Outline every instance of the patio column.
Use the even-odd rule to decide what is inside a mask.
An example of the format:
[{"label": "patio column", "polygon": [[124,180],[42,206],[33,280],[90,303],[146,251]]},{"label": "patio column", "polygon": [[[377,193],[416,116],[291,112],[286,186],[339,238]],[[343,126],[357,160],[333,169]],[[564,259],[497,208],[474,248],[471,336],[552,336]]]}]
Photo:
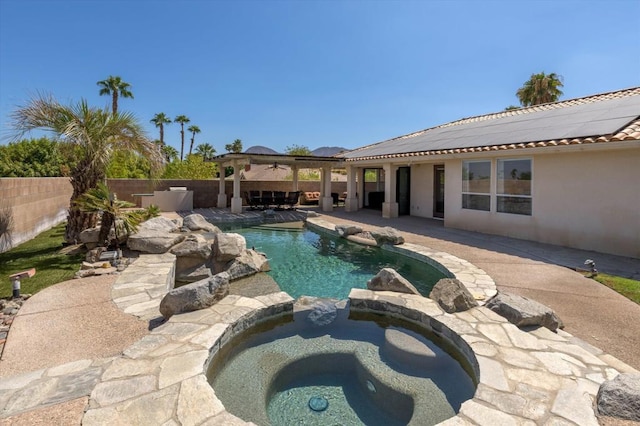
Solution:
[{"label": "patio column", "polygon": [[[359,207],[358,202],[358,198],[356,194],[358,193],[356,176],[359,169],[353,166],[346,166],[347,174],[347,196],[345,200],[345,211],[349,212],[353,212],[357,211]],[[360,190],[359,194],[362,194],[362,190]]]},{"label": "patio column", "polygon": [[227,208],[227,199],[225,185],[225,178],[224,163],[217,163],[219,172],[219,191],[217,199],[217,204],[215,205],[219,208]]},{"label": "patio column", "polygon": [[385,173],[385,200],[382,205],[382,216],[385,218],[393,218],[398,217],[398,213],[399,207],[396,201],[396,171],[398,167],[389,163],[383,166]]},{"label": "patio column", "polygon": [[322,168],[321,181],[321,201],[320,199],[321,210],[329,212],[333,211],[333,199],[331,195],[331,166],[325,166]]},{"label": "patio column", "polygon": [[365,168],[356,168],[357,179],[356,186],[357,190],[356,191],[357,205],[359,209],[364,208],[365,190],[365,179],[364,174]]},{"label": "patio column", "polygon": [[298,191],[298,169],[297,165],[292,165],[291,168],[292,171],[293,187],[292,191]]},{"label": "patio column", "polygon": [[231,201],[231,213],[242,213],[242,199],[240,191],[240,177],[241,173],[239,173],[239,165],[237,160],[233,160],[234,177],[233,186],[233,195]]}]

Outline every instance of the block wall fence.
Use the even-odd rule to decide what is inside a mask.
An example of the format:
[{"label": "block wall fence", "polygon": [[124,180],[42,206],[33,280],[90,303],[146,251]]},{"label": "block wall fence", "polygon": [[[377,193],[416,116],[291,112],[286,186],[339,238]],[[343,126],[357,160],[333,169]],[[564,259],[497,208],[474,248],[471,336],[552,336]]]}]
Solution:
[{"label": "block wall fence", "polygon": [[[11,209],[13,220],[10,245],[0,238],[0,253],[7,250],[66,220],[68,207],[72,193],[72,188],[68,178],[62,177],[49,177],[45,178],[0,178],[0,211],[7,207]],[[140,199],[133,194],[151,193],[155,190],[167,190],[172,186],[182,186],[194,192],[194,208],[216,207],[219,185],[219,180],[161,180],[155,181],[135,179],[108,179],[107,183],[111,191],[117,194],[117,198],[140,205]],[[241,181],[241,191],[259,190],[292,191],[292,181]],[[299,191],[320,191],[320,181],[299,181],[298,185]],[[343,193],[346,189],[346,182],[332,182],[332,192]],[[228,206],[232,195],[233,181],[226,181],[225,192],[228,197]]]},{"label": "block wall fence", "polygon": [[57,178],[0,178],[0,211],[10,207],[13,221],[13,225],[11,229],[11,242],[0,238],[0,252],[4,252],[10,248],[31,239],[40,233],[49,229],[65,220],[67,216],[67,211],[72,193],[72,188],[68,178],[63,177]]}]

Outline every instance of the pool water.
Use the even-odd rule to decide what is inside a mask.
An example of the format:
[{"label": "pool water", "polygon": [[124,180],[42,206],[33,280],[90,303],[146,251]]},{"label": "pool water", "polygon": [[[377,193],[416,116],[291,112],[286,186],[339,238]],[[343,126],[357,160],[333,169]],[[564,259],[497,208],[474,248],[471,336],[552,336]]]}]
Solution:
[{"label": "pool water", "polygon": [[231,231],[244,236],[248,246],[267,254],[271,268],[269,273],[283,290],[294,298],[304,295],[309,296],[345,299],[352,288],[366,288],[367,281],[374,277],[381,269],[386,267],[394,269],[413,284],[423,296],[427,296],[437,281],[446,276],[439,271],[426,263],[400,255],[388,252],[376,247],[363,246],[343,239],[318,234],[306,229],[289,230],[262,227],[236,229]]},{"label": "pool water", "polygon": [[[475,391],[474,382],[459,362],[443,348],[447,344],[436,336],[398,319],[364,314],[350,315],[348,309],[338,309],[336,318],[328,324],[310,321],[309,311],[301,310],[290,316],[270,320],[236,337],[217,353],[207,371],[209,382],[228,411],[244,420],[260,425],[285,426],[296,424],[313,425],[373,425],[388,426],[412,424],[434,425],[455,415],[464,401],[472,397]],[[389,330],[409,336],[420,346],[428,347],[433,356],[424,355],[407,357],[389,345]]]}]

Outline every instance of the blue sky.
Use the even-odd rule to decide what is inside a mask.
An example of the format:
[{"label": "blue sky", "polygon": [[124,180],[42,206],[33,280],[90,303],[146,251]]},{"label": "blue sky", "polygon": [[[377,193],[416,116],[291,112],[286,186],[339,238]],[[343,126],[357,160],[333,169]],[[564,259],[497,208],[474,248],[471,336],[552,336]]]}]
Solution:
[{"label": "blue sky", "polygon": [[[519,103],[514,93],[534,72],[554,72],[564,77],[563,100],[640,85],[640,0],[572,1],[248,1],[0,0],[0,135],[5,144],[10,124],[8,114],[38,92],[50,93],[65,104],[85,98],[94,106],[110,106],[110,98],[99,96],[96,82],[116,74],[131,84],[135,99],[121,99],[119,109],[134,112],[155,139],[159,131],[148,121],[159,111],[173,117],[184,113],[202,130],[195,143],[211,142],[219,154],[224,152],[224,145],[240,138],[245,149],[257,144],[283,152],[287,146],[300,145],[314,149],[325,145],[353,148],[469,116],[494,112]],[[179,124],[170,124],[165,128],[165,141],[180,150]]]}]

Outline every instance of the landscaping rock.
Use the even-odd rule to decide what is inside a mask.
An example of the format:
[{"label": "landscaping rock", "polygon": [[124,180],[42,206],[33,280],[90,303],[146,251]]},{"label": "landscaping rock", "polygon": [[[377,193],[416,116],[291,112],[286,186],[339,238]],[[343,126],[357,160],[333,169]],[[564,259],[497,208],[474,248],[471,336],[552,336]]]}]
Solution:
[{"label": "landscaping rock", "polygon": [[397,230],[391,227],[386,227],[370,231],[372,237],[376,240],[376,245],[380,246],[384,244],[398,245],[404,243],[404,239]]},{"label": "landscaping rock", "polygon": [[128,240],[127,244],[130,249],[146,253],[157,254],[165,253],[171,249],[170,248],[184,240],[186,236],[182,234],[168,233],[164,231],[149,229],[144,229],[139,232],[130,236]]},{"label": "landscaping rock", "polygon": [[94,263],[98,262],[102,253],[106,251],[106,247],[97,247],[88,251],[85,257],[86,262],[93,263]]},{"label": "landscaping rock", "polygon": [[197,234],[193,234],[186,237],[184,241],[171,248],[170,252],[176,256],[176,281],[190,283],[204,279],[213,276],[213,263],[211,257],[213,240],[207,240],[204,236]]},{"label": "landscaping rock", "polygon": [[419,291],[407,280],[398,273],[398,272],[391,268],[383,268],[377,275],[367,282],[367,289],[375,291],[391,291],[414,294],[420,295]]},{"label": "landscaping rock", "polygon": [[78,271],[74,274],[74,278],[78,279],[80,278],[84,278],[96,275],[95,271],[97,271],[94,269],[83,269]]},{"label": "landscaping rock", "polygon": [[164,217],[160,216],[158,217],[152,218],[140,224],[138,228],[138,232],[146,231],[150,230],[155,231],[161,231],[167,233],[177,232],[180,227],[173,221]]},{"label": "landscaping rock", "polygon": [[622,373],[612,380],[608,380],[602,383],[599,389],[596,400],[598,413],[601,415],[640,422],[640,373]]},{"label": "landscaping rock", "polygon": [[212,248],[213,240],[207,240],[204,236],[197,234],[187,235],[184,240],[170,249],[170,252],[178,258],[185,257],[204,259],[209,259],[212,253]]},{"label": "landscaping rock", "polygon": [[334,229],[338,232],[339,236],[344,237],[361,233],[363,231],[361,227],[353,225],[336,225]]},{"label": "landscaping rock", "polygon": [[555,312],[548,307],[535,301],[516,295],[500,292],[486,303],[486,307],[499,314],[518,327],[534,325],[541,325],[553,331],[563,327],[561,319],[557,316]]},{"label": "landscaping rock", "polygon": [[332,302],[324,300],[316,300],[311,307],[311,311],[307,317],[307,321],[314,325],[318,327],[327,325],[333,322],[337,317],[337,308],[335,302]]},{"label": "landscaping rock", "polygon": [[209,260],[205,261],[199,258],[185,257],[176,258],[176,264],[175,281],[182,283],[190,283],[205,279],[215,275],[213,263]]},{"label": "landscaping rock", "polygon": [[456,279],[450,279],[446,278],[438,281],[429,295],[430,298],[438,303],[442,309],[449,313],[460,312],[465,311],[473,307],[479,306],[477,302],[463,283]]},{"label": "landscaping rock", "polygon": [[217,235],[213,248],[215,260],[221,262],[229,261],[236,258],[244,253],[246,249],[246,240],[242,235],[234,233],[221,233]]},{"label": "landscaping rock", "polygon": [[192,214],[187,216],[183,220],[183,227],[193,231],[203,230],[204,231],[216,233],[220,233],[221,231],[218,227],[208,222],[202,215],[198,214]]},{"label": "landscaping rock", "polygon": [[165,295],[160,304],[159,309],[164,318],[169,318],[173,315],[177,314],[206,308],[216,303],[225,297],[229,292],[229,275],[223,272],[210,278],[182,286],[174,289]]},{"label": "landscaping rock", "polygon": [[232,261],[226,264],[225,268],[227,273],[228,273],[231,281],[261,272],[268,272],[270,268],[266,255],[265,255],[254,250],[250,249],[243,252],[243,253]]}]

